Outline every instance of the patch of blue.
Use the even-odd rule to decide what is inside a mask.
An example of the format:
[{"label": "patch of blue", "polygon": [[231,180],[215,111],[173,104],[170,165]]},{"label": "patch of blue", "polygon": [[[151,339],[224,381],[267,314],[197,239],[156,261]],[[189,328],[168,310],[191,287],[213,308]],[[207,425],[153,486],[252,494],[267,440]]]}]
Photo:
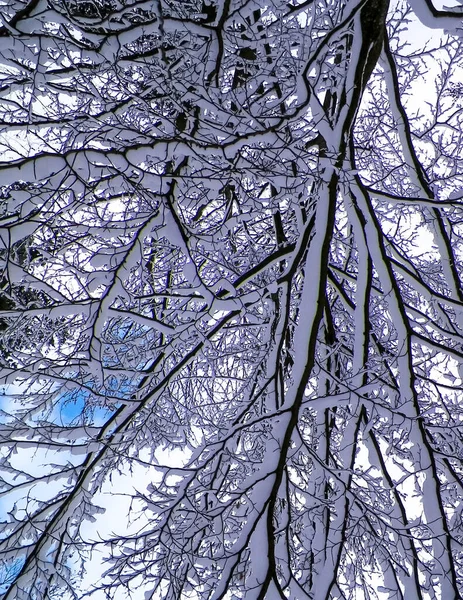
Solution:
[{"label": "patch of blue", "polygon": [[112,409],[95,406],[90,399],[91,393],[82,389],[66,393],[59,398],[56,408],[57,415],[55,419],[60,425],[65,426],[82,422],[88,425],[96,425],[103,424],[117,408],[117,406]]},{"label": "patch of blue", "polygon": [[5,594],[16,579],[25,561],[25,558],[17,558],[7,565],[0,566],[0,594]]}]

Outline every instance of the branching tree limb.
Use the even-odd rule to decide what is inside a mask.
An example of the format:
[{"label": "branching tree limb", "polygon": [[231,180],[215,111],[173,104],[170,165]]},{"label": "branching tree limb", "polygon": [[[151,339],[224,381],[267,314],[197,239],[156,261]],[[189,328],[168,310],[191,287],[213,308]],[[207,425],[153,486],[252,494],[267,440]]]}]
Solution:
[{"label": "branching tree limb", "polygon": [[[0,7],[0,310],[0,375],[5,395],[0,407],[1,479],[0,590],[3,600],[41,598],[260,599],[454,599],[463,595],[462,511],[463,389],[462,193],[461,10],[437,10],[429,0],[390,5],[388,0],[269,1],[217,0],[10,0]],[[405,38],[413,12],[425,26],[450,30],[432,47],[408,52]],[[108,531],[108,495],[128,511],[125,520],[117,513]],[[104,574],[89,582],[96,555],[104,558]],[[416,91],[426,86],[428,102],[416,101]]]}]

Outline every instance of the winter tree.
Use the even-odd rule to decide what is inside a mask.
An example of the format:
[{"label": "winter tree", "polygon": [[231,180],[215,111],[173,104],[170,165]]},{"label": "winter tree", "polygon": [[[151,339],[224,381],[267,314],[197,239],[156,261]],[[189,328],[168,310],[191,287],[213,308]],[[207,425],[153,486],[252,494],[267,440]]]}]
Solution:
[{"label": "winter tree", "polygon": [[463,128],[463,7],[440,9],[425,0],[267,0],[1,0],[0,7],[0,382],[3,392],[0,415],[0,591],[4,600],[133,598],[150,600],[404,600],[452,600],[463,596]]}]

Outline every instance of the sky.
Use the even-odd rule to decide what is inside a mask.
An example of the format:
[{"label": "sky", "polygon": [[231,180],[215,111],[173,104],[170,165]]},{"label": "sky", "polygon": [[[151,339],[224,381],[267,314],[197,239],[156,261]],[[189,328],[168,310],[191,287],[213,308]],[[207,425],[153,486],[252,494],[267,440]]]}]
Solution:
[{"label": "sky", "polygon": [[[98,516],[96,523],[85,523],[83,530],[88,538],[97,541],[100,536],[104,537],[124,527],[122,515],[128,513],[129,501],[127,494],[131,489],[142,488],[146,483],[146,479],[152,476],[142,465],[132,473],[122,472],[114,475],[111,483],[108,481],[96,502],[105,509],[105,514]],[[80,415],[85,405],[85,395],[74,396],[72,402],[65,396],[58,403],[52,418],[57,424],[67,424]],[[409,52],[421,47],[423,42],[438,43],[441,34],[439,30],[426,30],[421,24],[411,23],[406,36],[410,44]],[[22,450],[17,456],[14,465],[35,474],[40,473],[44,462],[50,460],[49,456],[45,457],[39,454]],[[86,566],[87,572],[81,584],[81,590],[89,590],[94,582],[98,581],[105,567],[102,560],[103,556],[97,552]],[[0,389],[0,409],[10,411],[17,396],[21,394],[21,386],[11,384]],[[416,110],[424,98],[429,99],[429,81],[423,80],[422,84],[415,84],[410,105],[416,104]],[[159,462],[173,466],[184,459],[179,453],[158,452]],[[94,415],[95,423],[101,423],[107,415],[103,409],[97,409]],[[0,499],[0,514],[10,508]],[[61,460],[77,460],[71,454],[67,457],[63,455]],[[103,600],[104,594],[96,594],[94,600]],[[443,7],[449,2],[438,0]],[[432,65],[428,77],[432,78]],[[140,600],[145,595],[140,590]],[[423,240],[425,246],[430,240]]]}]

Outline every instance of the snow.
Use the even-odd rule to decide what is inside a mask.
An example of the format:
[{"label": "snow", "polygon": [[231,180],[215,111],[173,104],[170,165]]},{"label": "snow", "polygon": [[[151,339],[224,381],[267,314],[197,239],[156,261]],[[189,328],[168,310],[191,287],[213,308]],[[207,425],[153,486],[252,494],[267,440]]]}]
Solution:
[{"label": "snow", "polygon": [[432,0],[408,0],[413,10],[423,24],[432,29],[442,29],[459,35],[463,34],[463,12],[461,7],[446,7],[445,10],[437,10],[434,5]]},{"label": "snow", "polygon": [[[5,278],[49,293],[49,307],[3,312],[16,326],[0,331],[0,342],[15,350],[3,361],[2,382],[28,376],[31,385],[18,394],[24,416],[21,425],[1,416],[2,459],[16,449],[5,483],[18,486],[5,496],[18,501],[16,517],[27,519],[39,501],[69,491],[69,504],[58,499],[50,533],[56,540],[71,519],[82,520],[83,545],[96,542],[96,555],[76,594],[82,595],[103,577],[100,537],[134,534],[146,565],[137,595],[151,597],[149,576],[160,582],[159,598],[169,594],[163,570],[179,573],[186,566],[194,600],[207,588],[212,598],[231,598],[230,576],[245,597],[259,597],[273,558],[290,600],[369,593],[360,591],[356,559],[381,600],[393,590],[411,600],[418,599],[416,579],[407,575],[414,539],[431,583],[450,599],[453,591],[442,575],[451,571],[451,556],[440,540],[449,539],[432,461],[436,459],[422,424],[436,415],[416,398],[421,383],[448,368],[447,390],[458,372],[461,304],[445,246],[445,233],[435,231],[435,245],[425,235],[415,238],[421,249],[407,254],[403,221],[400,226],[381,211],[395,201],[379,190],[373,207],[356,170],[343,149],[361,47],[359,1],[327,7],[302,1],[279,7],[254,1],[233,10],[221,41],[214,26],[160,14],[161,2],[136,4],[158,13],[158,18],[129,24],[130,6],[119,19],[101,19],[113,36],[89,31],[87,39],[101,46],[91,48],[78,27],[92,29],[91,21],[37,8],[17,25],[31,31],[51,23],[46,40],[53,48],[38,50],[38,36],[30,34],[22,68],[5,57],[2,98],[7,107],[14,101],[29,117],[3,134],[2,185],[17,184],[5,203],[2,236],[3,249],[29,236],[47,247],[42,257],[21,261],[4,256]],[[419,184],[399,105],[391,108],[373,88],[383,119],[395,118],[417,198],[403,198],[403,204],[429,215],[441,207],[458,209],[459,191],[442,203]],[[268,59],[248,82],[232,91],[230,79],[240,45],[250,42]],[[126,47],[144,33],[166,36],[165,47],[145,60],[131,61]],[[377,518],[377,566],[360,564],[370,550],[355,532],[367,526],[367,515]],[[420,263],[431,272],[431,259],[439,255],[452,295],[420,278]],[[189,111],[188,102],[199,108],[196,131],[174,132],[177,111]],[[80,113],[58,136],[56,125],[40,127],[39,119],[60,108],[65,116]],[[330,84],[337,94],[346,93],[346,105],[328,118],[323,104]],[[389,180],[387,152],[368,163],[380,182]],[[226,217],[216,198],[231,181],[237,195]],[[271,222],[278,209],[288,242],[279,252]],[[220,86],[200,84],[201,78],[220,63]],[[54,541],[36,554],[53,570]],[[23,69],[25,74],[24,95],[7,87]],[[85,391],[63,417],[66,392]],[[276,82],[283,88],[286,114],[277,114]],[[191,221],[198,202],[210,202],[199,223]],[[46,98],[50,84],[76,86]],[[190,3],[172,2],[168,10],[188,13]],[[43,104],[32,98],[33,85],[44,87]],[[426,4],[414,0],[420,18],[428,19]],[[136,544],[123,539],[122,553],[129,557]],[[448,15],[437,20],[460,28],[460,21]],[[84,412],[93,406],[100,412],[86,422]],[[333,342],[326,339],[331,317],[335,331]],[[0,54],[17,34],[12,26]],[[327,149],[316,147],[317,134],[324,136]],[[36,190],[22,189],[22,182],[40,183]],[[382,549],[393,552],[394,561],[382,560]],[[390,89],[394,82],[386,64],[384,76]],[[281,594],[272,581],[267,598]],[[360,206],[361,220],[350,196],[352,190]],[[443,385],[434,392],[446,406]],[[47,346],[48,326],[57,345]],[[128,581],[128,569],[115,582]],[[174,552],[163,561],[161,549]],[[231,115],[231,101],[241,105]],[[432,572],[431,561],[443,565]]]}]

